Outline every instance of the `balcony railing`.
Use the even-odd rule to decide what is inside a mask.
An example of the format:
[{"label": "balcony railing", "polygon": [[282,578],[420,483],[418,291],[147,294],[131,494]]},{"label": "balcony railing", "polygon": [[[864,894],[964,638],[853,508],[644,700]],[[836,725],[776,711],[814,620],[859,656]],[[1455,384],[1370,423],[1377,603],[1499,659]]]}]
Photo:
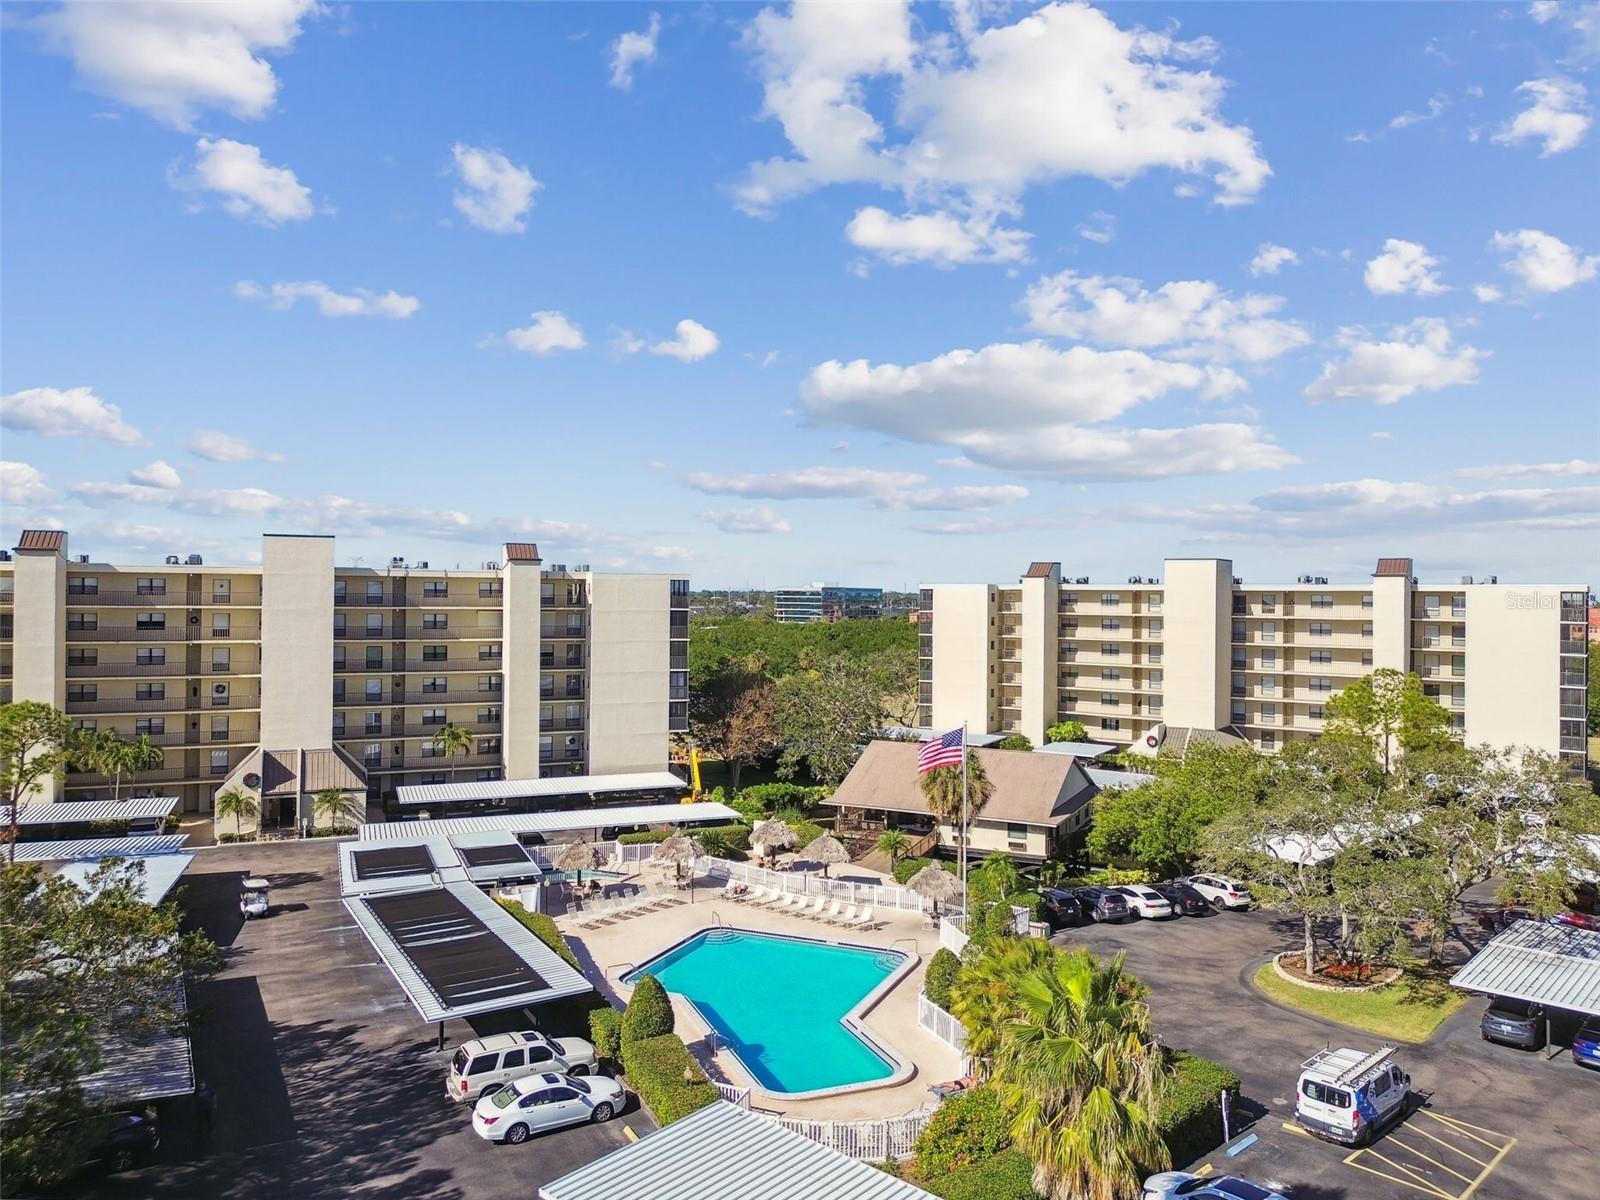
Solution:
[{"label": "balcony railing", "polygon": [[1587,643],[1583,641],[1561,641],[1559,652],[1563,655],[1586,655],[1588,648]]},{"label": "balcony railing", "polygon": [[453,593],[446,596],[407,596],[402,604],[404,608],[425,611],[430,609],[461,608],[497,609],[502,607],[503,595],[481,596],[471,593],[457,595]]},{"label": "balcony railing", "polygon": [[174,676],[184,676],[189,673],[185,663],[140,664],[121,662],[102,662],[91,664],[69,664],[66,669],[66,678],[88,678]]},{"label": "balcony railing", "polygon": [[[132,786],[142,787],[148,783],[177,781],[187,777],[183,768],[159,768],[139,772],[135,775],[125,773],[120,780],[125,793]],[[65,776],[65,787],[114,786],[114,777],[96,772],[72,772]]]},{"label": "balcony railing", "polygon": [[211,607],[259,607],[261,602],[260,593],[194,596],[172,591],[147,593],[123,590],[104,590],[93,592],[68,590],[65,603],[70,607],[114,606],[164,608]]},{"label": "balcony railing", "polygon": [[143,629],[132,626],[115,626],[103,625],[90,629],[69,627],[66,632],[67,641],[98,641],[103,642],[122,641],[171,642],[196,641],[203,639],[202,628],[170,622],[166,627]]},{"label": "balcony railing", "polygon": [[221,697],[205,695],[192,698],[181,692],[161,698],[142,699],[129,697],[121,697],[87,700],[67,699],[67,710],[72,716],[99,713],[173,712],[194,711],[212,708],[226,708],[252,710],[259,706],[258,697],[233,696]]}]

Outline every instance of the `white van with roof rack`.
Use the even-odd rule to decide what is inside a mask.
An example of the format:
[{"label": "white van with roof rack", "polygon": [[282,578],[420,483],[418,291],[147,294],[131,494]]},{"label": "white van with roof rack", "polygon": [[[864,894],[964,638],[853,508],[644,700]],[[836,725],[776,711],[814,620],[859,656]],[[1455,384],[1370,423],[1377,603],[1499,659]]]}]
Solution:
[{"label": "white van with roof rack", "polygon": [[1380,1129],[1405,1117],[1411,1079],[1394,1060],[1396,1048],[1387,1046],[1370,1053],[1348,1048],[1323,1050],[1303,1063],[1296,1091],[1296,1123],[1313,1134],[1351,1145],[1365,1144]]}]

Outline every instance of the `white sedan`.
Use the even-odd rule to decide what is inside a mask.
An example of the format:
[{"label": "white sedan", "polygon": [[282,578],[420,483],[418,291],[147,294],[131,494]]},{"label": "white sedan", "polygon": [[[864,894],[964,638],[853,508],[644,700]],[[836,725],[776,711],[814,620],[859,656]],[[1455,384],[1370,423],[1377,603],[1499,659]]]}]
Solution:
[{"label": "white sedan", "polygon": [[1126,898],[1131,913],[1142,918],[1159,918],[1172,916],[1174,911],[1171,902],[1153,889],[1142,885],[1120,886],[1112,889]]},{"label": "white sedan", "polygon": [[1154,1175],[1145,1181],[1141,1200],[1241,1200],[1290,1200],[1279,1192],[1239,1177],[1226,1175],[1204,1177],[1181,1171],[1171,1171]]},{"label": "white sedan", "polygon": [[480,1099],[473,1110],[472,1129],[487,1141],[523,1144],[535,1133],[583,1123],[608,1121],[625,1107],[626,1091],[617,1081],[605,1076],[577,1077],[548,1073],[521,1078]]}]

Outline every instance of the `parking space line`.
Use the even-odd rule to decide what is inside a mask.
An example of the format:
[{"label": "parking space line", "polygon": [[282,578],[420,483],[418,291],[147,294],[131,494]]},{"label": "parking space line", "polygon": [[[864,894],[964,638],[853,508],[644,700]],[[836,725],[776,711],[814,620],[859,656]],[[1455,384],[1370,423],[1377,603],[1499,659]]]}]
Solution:
[{"label": "parking space line", "polygon": [[1466,1183],[1473,1181],[1471,1176],[1464,1175],[1436,1159],[1400,1140],[1396,1135],[1391,1133],[1384,1141],[1386,1145],[1395,1145],[1429,1162]]},{"label": "parking space line", "polygon": [[1283,1130],[1303,1136],[1310,1137],[1311,1133],[1296,1123],[1286,1121],[1282,1123]]},{"label": "parking space line", "polygon": [[1467,1130],[1473,1130],[1496,1137],[1506,1137],[1506,1135],[1422,1108],[1420,1112],[1456,1131],[1479,1142],[1492,1150],[1496,1150],[1500,1148],[1494,1143],[1477,1136]]},{"label": "parking space line", "polygon": [[[1486,1160],[1481,1160],[1419,1127],[1411,1127],[1408,1131],[1429,1139],[1449,1151],[1467,1159],[1481,1168],[1487,1165]],[[1470,1178],[1466,1176],[1461,1176],[1464,1180]]]},{"label": "parking space line", "polygon": [[[1442,1190],[1430,1183],[1414,1183],[1364,1165],[1357,1161],[1364,1155],[1370,1155],[1388,1161],[1381,1156],[1368,1149],[1361,1149],[1354,1152],[1344,1159],[1345,1164],[1360,1170],[1373,1174],[1390,1182],[1414,1189],[1443,1200],[1458,1200],[1453,1194]],[[1407,1174],[1416,1174],[1407,1170]]]},{"label": "parking space line", "polygon": [[1214,1169],[1211,1163],[1205,1163],[1193,1173],[1202,1177],[1210,1175]]}]

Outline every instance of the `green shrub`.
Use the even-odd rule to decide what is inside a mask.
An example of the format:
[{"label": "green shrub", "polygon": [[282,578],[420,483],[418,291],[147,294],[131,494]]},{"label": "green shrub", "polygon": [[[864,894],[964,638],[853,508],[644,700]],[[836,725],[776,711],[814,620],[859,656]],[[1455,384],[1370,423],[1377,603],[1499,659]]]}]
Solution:
[{"label": "green shrub", "polygon": [[642,1041],[670,1034],[674,1031],[674,1016],[670,1001],[663,986],[655,976],[646,974],[636,984],[622,1019],[621,1034],[624,1042]]},{"label": "green shrub", "polygon": [[599,1058],[613,1062],[619,1061],[621,1051],[623,1014],[614,1008],[607,1006],[592,1010],[588,1016],[590,1039]]},{"label": "green shrub", "polygon": [[1171,1153],[1174,1165],[1190,1161],[1220,1144],[1222,1135],[1220,1093],[1225,1089],[1231,1093],[1230,1102],[1237,1105],[1240,1095],[1240,1080],[1236,1073],[1221,1064],[1180,1051],[1169,1053],[1168,1064],[1175,1072],[1175,1077],[1169,1082],[1157,1111],[1157,1119],[1161,1134]]},{"label": "green shrub", "polygon": [[1015,751],[1030,751],[1034,748],[1031,741],[1026,735],[1016,734],[1003,738],[995,744],[995,749]]},{"label": "green shrub", "polygon": [[1015,936],[1015,917],[1008,903],[1001,902],[991,904],[982,909],[978,927],[972,932],[975,939],[986,943],[998,938]]},{"label": "green shrub", "polygon": [[813,822],[803,820],[797,821],[790,821],[786,822],[797,838],[797,848],[802,848],[823,835],[825,831],[823,827]]},{"label": "green shrub", "polygon": [[654,844],[662,842],[675,835],[676,830],[648,830],[636,832],[622,833],[616,838],[617,844]]},{"label": "green shrub", "polygon": [[950,949],[942,947],[930,959],[925,975],[923,991],[933,1003],[948,1011],[951,1003],[950,993],[961,965],[959,957]]},{"label": "green shrub", "polygon": [[624,1039],[621,1049],[623,1066],[629,1083],[660,1125],[666,1125],[718,1100],[720,1095],[677,1036],[667,1035],[634,1041]]},{"label": "green shrub", "polygon": [[180,814],[174,812],[167,815],[163,820],[162,830],[166,834],[171,834],[179,831],[181,824]]},{"label": "green shrub", "polygon": [[334,825],[336,826],[314,827],[308,830],[306,836],[313,838],[342,837],[351,836],[357,832],[354,826]]},{"label": "green shrub", "polygon": [[939,865],[955,874],[956,870],[954,864],[950,862],[926,857],[904,858],[894,866],[893,875],[896,882],[903,885],[912,877],[925,867],[931,865]]},{"label": "green shrub", "polygon": [[722,825],[707,826],[682,830],[678,829],[652,830],[622,834],[616,839],[619,844],[658,844],[674,836],[686,834],[700,841],[704,848],[707,835],[715,839],[720,838],[725,848],[740,851],[748,850],[750,827],[744,824],[731,823]]},{"label": "green shrub", "polygon": [[916,1173],[920,1178],[932,1179],[991,1159],[1009,1144],[1010,1115],[993,1088],[981,1087],[951,1097],[942,1102],[914,1142]]},{"label": "green shrub", "polygon": [[917,1180],[922,1187],[943,1200],[1039,1200],[1032,1183],[1033,1165],[1025,1153],[1013,1147],[1003,1150],[982,1163],[951,1172],[941,1177]]},{"label": "green shrub", "polygon": [[501,899],[497,903],[575,970],[582,972],[580,962],[551,917],[543,913],[529,911],[516,901]]},{"label": "green shrub", "polygon": [[757,806],[762,815],[774,814],[785,808],[792,808],[802,813],[819,802],[827,793],[827,789],[782,782],[772,782],[749,786],[740,790],[737,797],[738,801]]},{"label": "green shrub", "polygon": [[1043,906],[1042,896],[1037,891],[1019,891],[1013,893],[1006,898],[1007,904],[1026,909],[1032,922],[1042,920]]},{"label": "green shrub", "polygon": [[258,840],[258,834],[251,832],[239,834],[229,832],[216,835],[217,844],[251,843]]}]

